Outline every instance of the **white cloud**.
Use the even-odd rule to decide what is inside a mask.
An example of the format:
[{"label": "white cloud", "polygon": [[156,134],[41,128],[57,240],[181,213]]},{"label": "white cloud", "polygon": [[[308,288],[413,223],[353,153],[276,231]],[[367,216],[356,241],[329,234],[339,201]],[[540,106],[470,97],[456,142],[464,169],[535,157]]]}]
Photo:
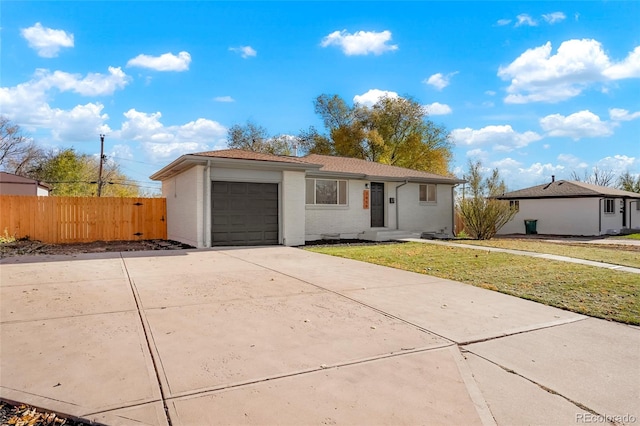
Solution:
[{"label": "white cloud", "polygon": [[625,155],[621,155],[617,154],[619,155],[608,156],[599,160],[596,164],[596,167],[601,170],[612,171],[615,175],[619,176],[629,170],[631,170],[637,167],[640,167],[640,158],[632,157]]},{"label": "white cloud", "polygon": [[444,75],[442,73],[438,73],[431,75],[427,80],[426,78],[423,82],[432,86],[439,90],[443,89],[449,85],[451,77],[452,77],[458,73],[458,71]]},{"label": "white cloud", "polygon": [[535,132],[529,131],[522,133],[515,132],[510,125],[491,125],[478,130],[470,129],[472,128],[455,129],[451,132],[451,136],[457,144],[472,146],[487,145],[491,145],[495,151],[511,151],[515,149],[524,147],[533,142],[540,140],[542,137]]},{"label": "white cloud", "polygon": [[54,139],[62,141],[81,141],[93,138],[101,132],[106,132],[110,129],[105,123],[108,118],[107,114],[102,113],[103,105],[99,103],[89,103],[82,105],[78,105],[68,110],[53,108],[48,104],[56,90],[62,92],[72,92],[85,96],[102,96],[112,94],[115,90],[123,88],[129,81],[129,77],[124,74],[120,68],[109,67],[109,75],[91,73],[84,77],[77,74],[71,74],[60,71],[51,72],[43,69],[37,70],[32,80],[13,87],[0,87],[0,103],[3,107],[3,114],[12,120],[31,126],[49,129]]},{"label": "white cloud", "polygon": [[491,96],[495,96],[496,94],[496,92],[491,90],[488,90],[484,92],[486,95]]},{"label": "white cloud", "polygon": [[177,56],[171,53],[166,53],[159,56],[153,56],[141,54],[131,59],[127,62],[127,67],[138,67],[156,70],[157,71],[175,71],[180,72],[188,70],[191,62],[191,55],[185,51],[181,51]]},{"label": "white cloud", "polygon": [[118,89],[124,88],[130,81],[130,77],[125,74],[119,67],[108,67],[109,75],[97,73],[88,73],[84,78],[79,74],[72,74],[60,71],[56,71],[51,75],[45,70],[39,70],[38,74],[41,78],[41,82],[47,84],[52,88],[56,88],[61,91],[71,91],[84,96],[98,96],[111,95]]},{"label": "white cloud", "polygon": [[130,146],[128,145],[118,144],[113,146],[112,151],[110,155],[110,157],[115,157],[124,159],[128,159],[132,160],[134,157],[133,153]]},{"label": "white cloud", "polygon": [[351,34],[344,30],[340,31],[336,31],[324,37],[321,43],[321,47],[327,47],[333,45],[339,46],[347,56],[356,55],[367,55],[371,53],[378,55],[390,51],[394,51],[398,49],[398,45],[386,44],[392,39],[392,33],[387,30],[380,32],[361,31]]},{"label": "white cloud", "polygon": [[27,28],[21,29],[21,35],[28,41],[29,47],[34,48],[39,56],[47,58],[52,58],[57,56],[61,48],[74,46],[74,34],[69,34],[63,30],[59,30],[43,27],[39,21],[34,26]]},{"label": "white cloud", "polygon": [[640,77],[640,45],[631,51],[623,61],[614,64],[603,71],[603,75],[614,80],[628,78],[636,78]]},{"label": "white cloud", "polygon": [[230,96],[219,96],[214,98],[214,101],[219,102],[228,103],[235,102],[235,99]]},{"label": "white cloud", "polygon": [[353,101],[356,103],[370,107],[377,103],[380,99],[385,97],[394,98],[398,98],[398,94],[396,92],[379,90],[380,89],[372,89],[361,95],[354,96]]},{"label": "white cloud", "polygon": [[542,178],[545,181],[551,181],[550,177],[553,175],[559,175],[565,171],[565,167],[561,165],[554,165],[550,163],[543,164],[538,162],[533,164],[527,168],[519,168],[518,170],[520,174],[525,176],[530,181],[540,181]]},{"label": "white cloud", "polygon": [[498,168],[500,171],[513,169],[521,166],[523,164],[522,163],[509,157],[503,159],[494,161],[489,164],[493,168]]},{"label": "white cloud", "polygon": [[178,156],[182,154],[209,150],[223,142],[227,132],[225,127],[214,121],[201,118],[185,124],[176,126],[166,126],[159,121],[163,114],[159,112],[149,114],[131,109],[124,114],[126,119],[117,135],[122,139],[127,139],[141,142],[142,147],[152,159],[159,160]]},{"label": "white cloud", "polygon": [[610,136],[613,132],[613,125],[609,122],[602,122],[598,116],[587,110],[585,110],[566,116],[558,114],[549,115],[540,119],[540,125],[548,136],[557,137],[569,137],[577,140],[584,138]]},{"label": "white cloud", "polygon": [[566,15],[562,12],[552,12],[554,13],[544,14],[542,16],[545,21],[550,24],[554,24],[562,21],[566,19]]},{"label": "white cloud", "polygon": [[428,105],[424,105],[424,108],[428,115],[444,115],[451,114],[452,110],[448,105],[439,103],[438,102],[434,102],[434,103]]},{"label": "white cloud", "polygon": [[576,156],[572,154],[560,154],[557,156],[557,160],[565,165],[565,166],[575,168],[585,168],[589,165]]},{"label": "white cloud", "polygon": [[238,47],[230,47],[229,50],[240,54],[242,58],[245,58],[254,57],[257,55],[257,51],[250,46],[242,46]]},{"label": "white cloud", "polygon": [[631,114],[628,110],[617,108],[610,108],[609,113],[610,119],[616,121],[630,121],[635,119],[640,118],[640,111],[635,112]]},{"label": "white cloud", "polygon": [[515,25],[516,27],[524,25],[529,26],[536,26],[538,25],[536,21],[530,16],[527,14],[521,14],[516,17],[517,21]]},{"label": "white cloud", "polygon": [[552,47],[550,42],[538,47],[527,50],[506,67],[499,67],[498,76],[511,82],[505,102],[519,104],[531,102],[558,102],[577,96],[586,88],[595,83],[624,78],[640,77],[640,46],[630,53],[624,61],[612,64],[609,58],[598,41],[591,39],[573,40],[564,41],[558,49],[556,55],[551,55]]},{"label": "white cloud", "polygon": [[496,25],[500,26],[504,26],[509,24],[513,21],[510,19],[501,19],[496,22]]},{"label": "white cloud", "polygon": [[102,114],[103,106],[102,104],[89,103],[85,105],[78,105],[70,110],[52,109],[51,112],[50,122],[51,132],[55,140],[66,142],[83,142],[91,140],[96,140],[99,134],[110,133],[110,128],[104,122],[109,118],[107,114]]},{"label": "white cloud", "polygon": [[466,156],[471,157],[485,157],[488,153],[480,148],[475,148],[477,149],[470,150],[466,152]]}]

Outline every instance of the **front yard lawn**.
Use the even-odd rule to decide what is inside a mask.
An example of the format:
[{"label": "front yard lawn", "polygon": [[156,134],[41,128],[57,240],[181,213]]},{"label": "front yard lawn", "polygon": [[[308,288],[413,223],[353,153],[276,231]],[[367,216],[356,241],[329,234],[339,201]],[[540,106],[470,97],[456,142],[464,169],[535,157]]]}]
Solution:
[{"label": "front yard lawn", "polygon": [[458,240],[453,242],[458,243],[527,251],[552,254],[631,267],[640,268],[640,247],[636,246],[614,245],[607,245],[603,244],[599,245],[575,242],[566,242],[558,243],[527,239],[505,238],[495,238],[490,240]]},{"label": "front yard lawn", "polygon": [[348,258],[449,279],[501,292],[590,316],[632,324],[640,325],[640,275],[601,268],[518,255],[422,243],[401,243],[370,246],[332,246],[310,247],[310,251]]}]

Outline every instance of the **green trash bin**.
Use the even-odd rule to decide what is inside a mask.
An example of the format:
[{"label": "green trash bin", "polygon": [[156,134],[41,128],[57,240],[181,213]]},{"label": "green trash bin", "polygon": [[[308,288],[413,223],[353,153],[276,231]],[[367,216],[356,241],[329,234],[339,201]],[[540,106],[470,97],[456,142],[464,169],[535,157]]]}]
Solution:
[{"label": "green trash bin", "polygon": [[525,221],[524,219],[526,235],[527,234],[537,234],[537,220],[530,219],[526,219]]}]

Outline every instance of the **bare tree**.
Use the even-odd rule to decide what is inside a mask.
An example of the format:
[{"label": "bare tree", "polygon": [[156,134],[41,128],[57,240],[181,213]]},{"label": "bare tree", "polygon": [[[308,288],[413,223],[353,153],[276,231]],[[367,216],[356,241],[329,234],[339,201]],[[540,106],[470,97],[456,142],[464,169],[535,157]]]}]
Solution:
[{"label": "bare tree", "polygon": [[18,125],[14,124],[5,116],[0,116],[0,169],[6,170],[14,173],[24,167],[24,163],[29,161],[27,159],[33,157],[39,151],[32,139],[26,136]]},{"label": "bare tree", "polygon": [[602,170],[597,167],[593,167],[591,175],[586,171],[584,172],[584,176],[581,177],[576,171],[572,171],[571,179],[575,181],[587,183],[600,186],[613,186],[615,183],[615,175],[613,171],[609,170]]},{"label": "bare tree", "polygon": [[266,129],[248,120],[245,125],[234,124],[228,131],[229,139],[227,147],[277,155],[291,155],[290,138],[285,135],[278,135],[270,138]]},{"label": "bare tree", "polygon": [[470,194],[459,202],[459,210],[464,222],[464,229],[473,239],[484,240],[491,239],[504,225],[512,219],[517,212],[515,208],[510,206],[508,201],[500,200],[495,197],[503,194],[506,190],[506,185],[499,175],[498,169],[494,169],[489,177],[483,178],[481,174],[482,165],[480,161],[470,162],[467,176]]},{"label": "bare tree", "polygon": [[627,171],[618,178],[618,188],[626,191],[640,193],[640,175],[634,176],[628,171]]}]

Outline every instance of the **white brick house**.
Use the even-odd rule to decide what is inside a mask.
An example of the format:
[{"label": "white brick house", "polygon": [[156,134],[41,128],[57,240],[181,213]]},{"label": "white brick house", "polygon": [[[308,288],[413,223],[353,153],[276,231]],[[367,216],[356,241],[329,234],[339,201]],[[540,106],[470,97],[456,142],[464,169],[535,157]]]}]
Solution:
[{"label": "white brick house", "polygon": [[183,155],[150,177],[162,182],[162,194],[167,200],[167,216],[168,238],[200,247],[224,245],[252,245],[279,244],[291,246],[302,245],[307,241],[329,238],[379,240],[391,232],[416,233],[427,232],[453,234],[454,187],[463,182],[455,178],[355,159],[318,155],[299,157],[281,156],[231,149]]},{"label": "white brick house", "polygon": [[496,198],[508,201],[519,210],[515,217],[500,230],[498,234],[526,234],[524,220],[536,220],[536,233],[551,235],[594,236],[609,234],[616,234],[629,229],[640,230],[640,194],[581,182],[552,179],[549,183],[506,193]]}]

